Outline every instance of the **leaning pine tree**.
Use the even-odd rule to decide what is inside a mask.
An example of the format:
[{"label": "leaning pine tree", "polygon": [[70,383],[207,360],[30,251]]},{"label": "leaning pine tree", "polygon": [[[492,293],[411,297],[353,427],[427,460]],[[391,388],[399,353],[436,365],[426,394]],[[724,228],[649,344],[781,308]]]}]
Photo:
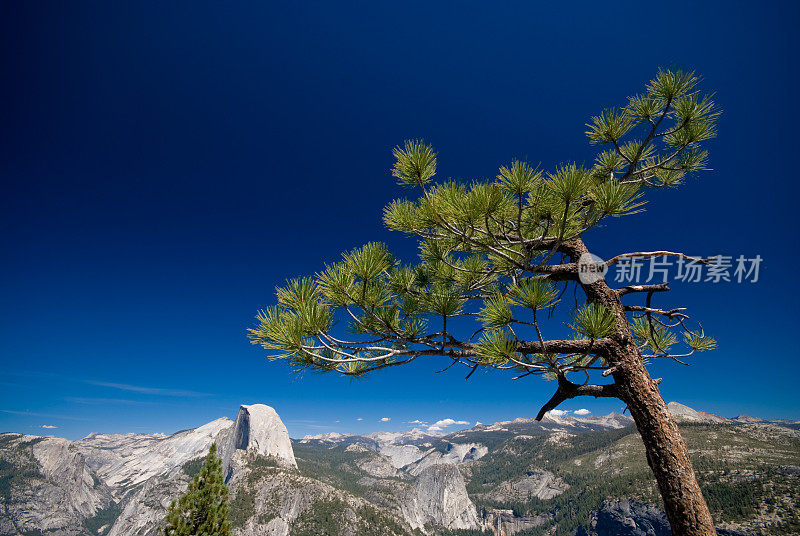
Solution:
[{"label": "leaning pine tree", "polygon": [[[692,329],[683,308],[662,309],[653,304],[654,294],[669,291],[668,284],[646,284],[613,288],[601,277],[579,277],[579,269],[589,253],[582,235],[610,216],[618,217],[641,212],[648,189],[679,186],[689,173],[704,170],[707,154],[700,146],[715,135],[716,110],[710,98],[696,90],[697,79],[692,73],[660,71],[643,92],[630,97],[625,107],[607,110],[590,120],[587,133],[591,144],[605,145],[590,168],[568,163],[546,174],[519,160],[500,168],[496,179],[469,183],[434,181],[438,155],[423,141],[409,141],[394,150],[396,161],[391,172],[401,185],[417,189],[418,200],[395,200],[383,210],[386,226],[419,237],[420,263],[407,266],[398,262],[382,244],[372,243],[348,253],[315,276],[291,280],[277,291],[277,305],[258,313],[259,326],[250,330],[252,340],[299,369],[309,368],[355,376],[412,362],[423,356],[441,356],[450,366],[463,365],[472,373],[482,366],[508,370],[518,378],[536,374],[556,382],[555,394],[541,407],[537,420],[566,400],[582,396],[617,398],[627,405],[641,436],[675,536],[716,534],[712,519],[694,473],[686,445],[646,365],[656,357],[680,361],[696,351],[712,350],[716,343],[699,327]],[[572,337],[548,338],[546,320],[565,301],[559,299],[571,285],[581,288],[586,302],[570,311]],[[600,269],[632,257],[674,257],[701,263],[710,262],[669,251],[619,253]],[[645,296],[643,305],[623,303],[637,295]],[[465,320],[477,320],[480,324],[466,330]],[[334,330],[342,322],[347,326],[343,333]]]},{"label": "leaning pine tree", "polygon": [[221,459],[216,455],[216,443],[211,446],[199,473],[195,475],[186,492],[178,501],[172,501],[166,517],[166,526],[161,532],[163,536],[231,536],[231,524],[229,520],[228,489],[224,482]]}]

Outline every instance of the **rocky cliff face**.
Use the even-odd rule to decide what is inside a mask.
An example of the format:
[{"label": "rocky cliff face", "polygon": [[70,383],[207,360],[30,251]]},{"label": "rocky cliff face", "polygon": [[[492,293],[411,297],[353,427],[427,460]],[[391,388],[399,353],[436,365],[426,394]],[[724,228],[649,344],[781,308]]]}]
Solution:
[{"label": "rocky cliff face", "polygon": [[[673,536],[665,512],[659,508],[631,500],[607,501],[601,509],[591,515],[589,528],[580,527],[577,531],[575,536]],[[748,532],[735,529],[717,528],[718,536],[749,536]]]},{"label": "rocky cliff face", "polygon": [[370,501],[316,479],[305,476],[295,468],[252,452],[242,455],[242,467],[234,473],[230,481],[233,531],[236,536],[287,536],[291,534],[334,534],[344,536],[379,535],[384,536],[410,536],[412,528],[390,507],[375,504]]},{"label": "rocky cliff face", "polygon": [[92,434],[79,441],[7,434],[0,435],[0,490],[3,499],[0,503],[0,536],[47,531],[64,536],[81,536],[100,533],[110,536],[154,536],[161,525],[169,503],[184,492],[191,478],[187,463],[203,458],[214,441],[218,444],[220,456],[225,460],[229,478],[245,465],[245,455],[266,457],[290,468],[297,468],[287,430],[273,408],[261,404],[241,406],[235,422],[223,417],[198,428],[171,434]]},{"label": "rocky cliff face", "polygon": [[604,507],[592,516],[589,529],[580,528],[576,536],[668,536],[672,535],[665,513],[658,508],[629,500],[607,502]]},{"label": "rocky cliff face", "polygon": [[248,453],[264,456],[272,456],[292,467],[297,466],[287,429],[274,409],[269,406],[261,404],[241,405],[236,420],[231,428],[225,432],[225,436],[220,445],[220,456],[223,460],[226,480],[230,478],[235,470],[242,465],[241,458],[243,454]]},{"label": "rocky cliff face", "polygon": [[198,428],[179,432],[168,436],[161,434],[92,434],[74,443],[75,448],[86,457],[87,463],[108,486],[113,490],[116,497],[121,498],[154,476],[163,475],[191,460],[206,454],[212,442],[219,441],[230,428],[234,422],[227,418],[220,418]]},{"label": "rocky cliff face", "polygon": [[432,524],[444,527],[448,529],[477,529],[479,525],[476,508],[468,496],[464,480],[457,467],[447,464],[439,464],[430,466],[421,471],[401,510],[404,517],[412,527],[421,529],[427,524]]},{"label": "rocky cliff face", "polygon": [[488,453],[488,448],[482,444],[476,443],[448,443],[442,452],[435,450],[430,450],[424,454],[422,458],[410,464],[407,468],[408,472],[415,476],[420,474],[425,469],[430,466],[440,464],[445,464],[456,465],[470,461],[478,460]]},{"label": "rocky cliff face", "polygon": [[482,529],[491,531],[494,536],[512,536],[519,532],[532,529],[546,524],[551,520],[552,516],[546,514],[542,514],[534,516],[516,516],[513,510],[492,508],[480,511]]},{"label": "rocky cliff face", "polygon": [[32,534],[45,532],[68,536],[91,534],[84,524],[113,504],[111,490],[98,479],[87,465],[84,456],[78,452],[70,442],[64,439],[46,438],[16,434],[0,434],[0,495],[4,499],[0,504],[0,535]]},{"label": "rocky cliff face", "polygon": [[558,477],[549,471],[537,469],[528,471],[522,476],[501,483],[493,491],[481,497],[498,502],[523,501],[535,498],[542,500],[548,500],[562,494],[570,487],[562,478]]},{"label": "rocky cliff face", "polygon": [[[196,429],[178,433],[162,441],[170,445],[168,449],[159,444],[156,453],[160,455],[167,451],[174,452],[169,464],[152,454],[145,459],[156,459],[162,463],[160,471],[156,470],[156,463],[145,464],[139,463],[136,468],[143,466],[153,475],[124,503],[124,509],[108,536],[153,536],[162,522],[169,503],[184,492],[191,478],[182,467],[186,462],[205,455],[212,442],[216,441],[219,446],[219,454],[223,461],[227,481],[246,465],[247,455],[270,457],[290,467],[297,467],[287,430],[273,408],[262,404],[241,406],[235,421],[220,419]],[[141,480],[142,471],[137,470],[136,475]]]},{"label": "rocky cliff face", "polygon": [[189,475],[178,466],[165,474],[153,476],[120,504],[121,512],[106,536],[154,536],[158,534],[158,528],[162,526],[167,509],[172,500],[179,498],[186,490],[191,479]]}]

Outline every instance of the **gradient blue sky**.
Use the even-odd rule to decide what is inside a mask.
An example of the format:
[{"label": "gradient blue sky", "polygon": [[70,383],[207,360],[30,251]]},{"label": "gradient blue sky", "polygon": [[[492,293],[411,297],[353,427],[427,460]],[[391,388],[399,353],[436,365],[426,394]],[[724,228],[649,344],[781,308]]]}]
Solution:
[{"label": "gradient blue sky", "polygon": [[[723,110],[719,138],[710,144],[713,170],[679,190],[653,192],[647,213],[617,221],[586,239],[593,251],[606,258],[622,252],[665,248],[697,254],[761,255],[764,259],[758,284],[678,285],[660,304],[687,307],[720,342],[719,351],[699,356],[689,369],[673,363],[655,364],[665,398],[717,413],[799,418],[796,286],[799,187],[794,164],[798,143],[798,3],[793,3],[635,3],[353,3],[215,3],[3,2],[0,6],[0,176],[4,182],[0,206],[0,431],[49,433],[75,439],[91,432],[170,432],[236,413],[239,403],[267,402],[278,410],[293,437],[333,430],[357,432],[404,429],[412,419],[487,421],[534,415],[554,387],[533,377],[514,382],[503,374],[432,373],[443,365],[432,360],[378,374],[366,381],[306,373],[298,376],[248,343],[245,332],[258,308],[271,303],[274,286],[290,276],[312,273],[347,249],[371,240],[385,240],[403,259],[413,259],[415,242],[381,226],[381,208],[401,192],[389,175],[392,146],[409,137],[426,137],[440,152],[440,176],[470,179],[495,175],[498,166],[524,156],[548,169],[567,160],[592,161],[583,126],[591,115],[637,91],[663,65],[697,70]],[[623,409],[619,403],[581,399],[564,404],[566,409],[588,408],[596,414]]]}]

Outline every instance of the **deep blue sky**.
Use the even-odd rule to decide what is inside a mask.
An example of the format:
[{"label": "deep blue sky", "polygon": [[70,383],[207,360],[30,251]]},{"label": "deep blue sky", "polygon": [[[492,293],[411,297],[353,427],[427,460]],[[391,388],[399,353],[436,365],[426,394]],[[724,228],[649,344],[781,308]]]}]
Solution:
[{"label": "deep blue sky", "polygon": [[[392,146],[409,137],[425,137],[440,151],[440,176],[469,179],[494,176],[498,166],[523,156],[549,169],[566,160],[590,163],[593,153],[583,133],[589,116],[641,89],[661,65],[697,70],[723,110],[718,139],[710,143],[713,170],[679,190],[653,192],[647,213],[619,220],[586,238],[593,251],[607,258],[621,252],[666,248],[695,254],[760,255],[765,259],[758,284],[678,285],[659,304],[687,307],[719,341],[719,351],[700,355],[689,369],[670,362],[655,365],[665,398],[717,413],[800,418],[796,335],[798,188],[794,161],[798,144],[798,8],[796,3],[650,3],[409,3],[236,3],[4,2],[0,6],[0,174],[4,187],[0,202],[0,430],[79,437],[91,432],[174,431],[235,413],[240,403],[264,402],[277,408],[293,436],[332,430],[363,431],[403,429],[411,419],[489,421],[534,415],[554,386],[533,377],[514,383],[501,374],[433,374],[443,363],[428,361],[354,382],[338,376],[293,375],[283,362],[269,362],[245,337],[257,309],[271,303],[274,286],[290,276],[312,273],[344,251],[371,240],[387,241],[406,261],[414,258],[414,241],[382,228],[381,207],[402,193],[389,175]],[[564,404],[566,409],[621,410],[621,404],[584,398]]]}]

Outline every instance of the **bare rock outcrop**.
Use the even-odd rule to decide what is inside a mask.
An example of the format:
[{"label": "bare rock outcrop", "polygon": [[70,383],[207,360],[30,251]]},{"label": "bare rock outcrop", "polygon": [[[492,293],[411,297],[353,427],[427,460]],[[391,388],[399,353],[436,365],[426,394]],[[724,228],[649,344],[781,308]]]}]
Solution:
[{"label": "bare rock outcrop", "polygon": [[0,482],[3,486],[0,507],[0,535],[48,533],[70,536],[90,534],[83,523],[114,504],[111,492],[94,474],[87,465],[84,457],[65,439],[38,437],[18,434],[0,434]]},{"label": "bare rock outcrop", "polygon": [[[166,467],[162,464],[162,472],[153,474],[125,503],[123,511],[108,536],[154,536],[163,520],[169,503],[180,496],[187,488],[190,478],[182,468],[186,462],[204,456],[213,441],[218,443],[220,456],[223,460],[226,479],[231,480],[232,476],[246,465],[248,457],[263,456],[289,467],[296,468],[296,462],[287,430],[274,409],[263,404],[241,405],[235,421],[219,419],[199,428],[170,436],[162,441],[173,445],[171,449],[182,463],[176,466]],[[187,458],[186,452],[193,452],[194,456]],[[158,443],[159,452],[166,450]],[[175,444],[183,447],[178,449]]]},{"label": "bare rock outcrop", "polygon": [[263,404],[241,405],[237,417],[232,427],[226,431],[225,436],[220,445],[220,455],[223,461],[226,480],[230,478],[236,468],[241,466],[241,456],[246,453],[265,456],[271,456],[292,467],[297,466],[288,431],[275,410],[271,407]]},{"label": "bare rock outcrop", "polygon": [[516,516],[513,510],[501,509],[492,509],[484,509],[481,513],[482,526],[484,530],[490,530],[494,536],[512,536],[519,532],[532,529],[547,524],[553,517],[548,514],[542,514],[534,516]]},{"label": "bare rock outcrop", "polygon": [[178,432],[169,436],[161,434],[91,434],[85,438],[74,442],[75,447],[86,457],[88,465],[94,470],[113,491],[116,497],[123,497],[154,476],[164,475],[189,461],[205,454],[213,442],[220,440],[233,424],[229,418],[220,418],[197,428]]},{"label": "bare rock outcrop", "polygon": [[480,459],[488,453],[488,448],[482,444],[474,443],[448,443],[444,451],[430,450],[422,458],[406,467],[406,470],[413,475],[419,475],[427,467],[438,464],[446,464],[455,465]]},{"label": "bare rock outcrop", "polygon": [[710,413],[695,410],[685,405],[673,401],[668,403],[667,408],[676,420],[685,422],[706,423],[712,423],[727,424],[731,422],[729,419]]},{"label": "bare rock outcrop", "polygon": [[535,497],[541,500],[549,500],[565,492],[570,486],[561,478],[546,470],[532,470],[526,472],[522,477],[500,483],[491,493],[484,494],[486,498],[501,502],[516,501],[525,501]]},{"label": "bare rock outcrop", "polygon": [[420,473],[405,502],[401,507],[402,514],[412,527],[422,529],[427,524],[437,525],[449,529],[479,529],[479,523],[476,509],[468,495],[463,477],[456,466],[447,464],[436,464],[426,468]]}]

